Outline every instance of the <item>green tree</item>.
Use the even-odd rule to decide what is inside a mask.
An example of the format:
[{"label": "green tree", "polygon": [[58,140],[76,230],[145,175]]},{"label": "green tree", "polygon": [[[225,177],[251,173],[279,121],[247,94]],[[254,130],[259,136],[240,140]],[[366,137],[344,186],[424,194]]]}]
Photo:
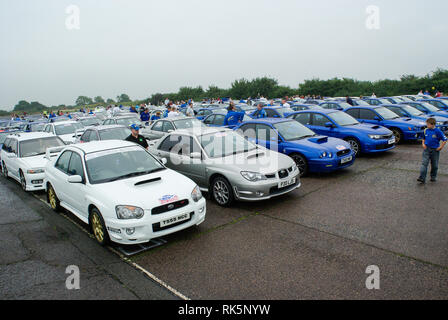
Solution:
[{"label": "green tree", "polygon": [[93,100],[91,98],[84,96],[80,96],[76,99],[75,104],[78,106],[84,105],[88,105],[93,103]]},{"label": "green tree", "polygon": [[94,101],[97,103],[105,103],[104,99],[100,96],[98,96],[94,98]]},{"label": "green tree", "polygon": [[127,102],[131,102],[131,101],[130,97],[126,94],[122,94],[118,96],[117,97],[117,102],[120,103]]}]

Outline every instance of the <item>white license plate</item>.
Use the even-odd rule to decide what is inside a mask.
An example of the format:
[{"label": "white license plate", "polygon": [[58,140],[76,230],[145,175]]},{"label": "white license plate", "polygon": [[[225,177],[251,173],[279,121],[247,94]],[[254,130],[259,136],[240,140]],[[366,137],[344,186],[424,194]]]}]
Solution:
[{"label": "white license plate", "polygon": [[343,164],[351,161],[352,160],[352,156],[348,156],[350,157],[346,157],[341,159],[341,164]]},{"label": "white license plate", "polygon": [[395,138],[390,138],[392,139],[388,140],[388,144],[392,144],[395,143]]},{"label": "white license plate", "polygon": [[278,188],[283,188],[288,186],[291,185],[295,184],[296,180],[296,177],[293,178],[293,179],[285,181],[282,181],[278,183]]},{"label": "white license plate", "polygon": [[190,217],[190,213],[186,213],[181,215],[180,215],[164,220],[163,219],[160,223],[160,227],[164,227],[181,221],[188,220]]}]

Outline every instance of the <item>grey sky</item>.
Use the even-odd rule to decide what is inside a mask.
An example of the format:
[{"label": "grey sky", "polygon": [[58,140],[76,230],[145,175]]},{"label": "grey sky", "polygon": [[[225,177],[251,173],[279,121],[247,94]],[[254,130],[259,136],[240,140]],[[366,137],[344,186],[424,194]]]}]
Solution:
[{"label": "grey sky", "polygon": [[[448,68],[448,14],[448,1],[444,0],[367,0],[224,0],[39,0],[0,0],[0,37],[2,45],[0,52],[0,108],[11,109],[19,100],[38,101],[46,105],[73,104],[78,95],[110,97],[114,99],[118,94],[127,93],[132,98],[145,98],[156,92],[176,92],[180,86],[202,85],[204,89],[213,84],[227,89],[233,80],[267,75],[278,79],[280,83],[294,87],[304,80],[312,78],[352,77],[361,80],[376,80],[386,78],[397,78],[403,74],[423,75],[439,67]],[[367,5],[377,5],[380,10],[380,30],[368,30],[365,26]],[[80,8],[80,30],[67,30],[65,23],[68,16],[65,11],[71,3]]]}]

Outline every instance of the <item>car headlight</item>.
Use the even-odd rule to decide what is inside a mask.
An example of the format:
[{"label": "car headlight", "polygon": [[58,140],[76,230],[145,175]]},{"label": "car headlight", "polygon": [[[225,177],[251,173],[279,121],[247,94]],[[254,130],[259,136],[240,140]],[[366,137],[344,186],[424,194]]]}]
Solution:
[{"label": "car headlight", "polygon": [[27,170],[27,173],[30,174],[34,174],[43,173],[45,172],[44,169],[31,169]]},{"label": "car headlight", "polygon": [[330,158],[334,155],[330,152],[321,152],[319,156],[321,158]]},{"label": "car headlight", "polygon": [[203,197],[201,192],[198,186],[196,185],[192,192],[191,191],[191,196],[194,201],[197,202]]},{"label": "car headlight", "polygon": [[369,136],[369,138],[377,140],[382,138],[381,137],[380,135],[374,135],[376,134],[370,135],[371,134],[367,135]]},{"label": "car headlight", "polygon": [[120,219],[138,219],[142,218],[144,214],[144,210],[143,209],[139,207],[123,205],[118,205],[120,206],[116,206],[116,210],[117,218]]},{"label": "car headlight", "polygon": [[254,172],[242,171],[241,174],[244,178],[252,182],[263,180],[266,180],[266,176],[265,176],[262,174]]}]

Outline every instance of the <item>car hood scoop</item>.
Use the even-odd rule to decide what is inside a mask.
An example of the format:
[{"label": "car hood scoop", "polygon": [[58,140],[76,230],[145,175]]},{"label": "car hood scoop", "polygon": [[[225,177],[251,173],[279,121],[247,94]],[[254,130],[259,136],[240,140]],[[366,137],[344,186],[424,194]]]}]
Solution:
[{"label": "car hood scoop", "polygon": [[405,118],[402,120],[407,121],[411,121],[413,119],[409,118]]},{"label": "car hood scoop", "polygon": [[257,158],[265,155],[265,153],[261,152],[259,153],[252,154],[246,157],[248,158],[246,159]]},{"label": "car hood scoop", "polygon": [[161,177],[157,177],[155,178],[149,179],[136,182],[134,185],[135,186],[141,185],[154,182],[156,181],[160,181],[161,179]]},{"label": "car hood scoop", "polygon": [[375,129],[379,129],[380,127],[381,126],[375,125],[370,128]]},{"label": "car hood scoop", "polygon": [[326,136],[322,136],[318,137],[315,137],[307,139],[311,142],[320,144],[328,142],[328,137]]}]

